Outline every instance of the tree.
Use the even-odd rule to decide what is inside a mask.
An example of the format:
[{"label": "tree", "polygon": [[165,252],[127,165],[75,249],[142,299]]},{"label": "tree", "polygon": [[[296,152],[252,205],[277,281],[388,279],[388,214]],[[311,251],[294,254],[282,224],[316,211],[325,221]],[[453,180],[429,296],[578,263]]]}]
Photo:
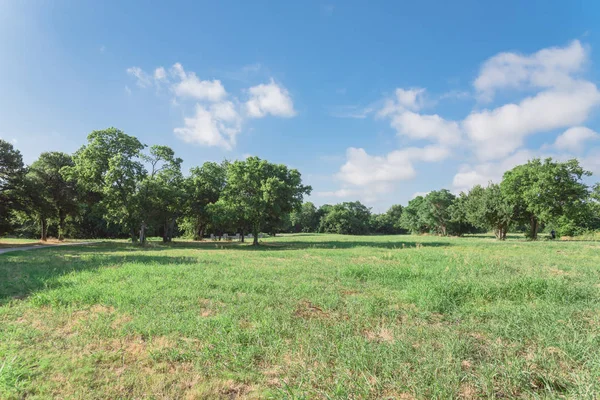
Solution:
[{"label": "tree", "polygon": [[23,185],[26,172],[20,152],[10,143],[0,139],[0,235],[3,235],[11,229],[10,219],[9,218],[11,211],[22,207],[23,205],[19,198],[24,195]]},{"label": "tree", "polygon": [[46,241],[48,232],[49,220],[55,216],[56,209],[53,203],[42,176],[37,174],[35,170],[30,170],[27,174],[24,181],[24,189],[25,195],[21,198],[26,212],[25,217],[21,219],[25,221],[32,218],[39,224],[41,241]]},{"label": "tree", "polygon": [[300,173],[294,169],[289,169],[284,165],[270,163],[257,157],[249,157],[244,161],[236,161],[230,164],[227,170],[227,182],[222,194],[223,200],[228,208],[238,210],[241,219],[248,222],[252,228],[254,239],[253,245],[258,245],[258,234],[265,225],[275,223],[283,219],[285,215],[300,208],[304,194],[310,194],[312,188],[302,184]]},{"label": "tree", "polygon": [[481,228],[493,230],[497,239],[502,240],[506,239],[507,233],[515,214],[515,207],[504,195],[500,185],[490,183],[487,188],[477,185],[471,189],[467,197],[465,206],[467,219],[474,225]]},{"label": "tree", "polygon": [[202,240],[205,231],[207,226],[211,221],[211,214],[208,206],[218,201],[225,186],[226,180],[228,162],[219,163],[211,162],[206,162],[200,167],[195,167],[190,170],[190,176],[185,179],[184,183],[185,199],[183,223],[188,226],[192,234],[194,240]]},{"label": "tree", "polygon": [[450,223],[448,226],[448,234],[459,236],[463,236],[465,234],[477,232],[477,227],[472,223],[468,217],[468,196],[461,192],[460,195],[455,198],[449,208],[450,219]]},{"label": "tree", "polygon": [[104,216],[108,221],[126,226],[132,241],[137,241],[136,228],[140,220],[138,199],[137,195],[140,183],[146,175],[146,171],[140,159],[141,151],[146,147],[137,138],[130,136],[115,128],[109,128],[105,130],[94,131],[88,135],[88,143],[76,152],[73,158],[74,166],[65,170],[66,175],[71,179],[76,179],[84,190],[95,192],[101,200],[105,212]]},{"label": "tree", "polygon": [[392,225],[393,231],[392,233],[398,234],[399,233],[406,233],[401,224],[401,219],[404,208],[401,205],[397,204],[392,206],[385,212],[390,221]]},{"label": "tree", "polygon": [[432,229],[437,233],[444,236],[448,235],[448,226],[451,222],[450,207],[456,198],[451,192],[446,189],[443,189],[438,191],[432,191],[425,196],[422,206],[419,210],[419,218],[424,224]]},{"label": "tree", "polygon": [[311,202],[307,202],[302,205],[300,210],[292,212],[290,215],[290,221],[292,228],[295,232],[315,232],[318,230],[319,222],[319,218],[316,206]]},{"label": "tree", "polygon": [[357,201],[355,202],[346,202],[332,206],[330,211],[325,214],[321,221],[320,231],[327,233],[332,233],[356,235],[363,235],[369,233],[371,216],[370,209],[365,206],[361,203]]},{"label": "tree", "polygon": [[417,196],[413,199],[412,199],[404,209],[400,219],[400,226],[414,234],[419,234],[426,233],[429,229],[429,228],[422,218],[426,206],[424,196]]},{"label": "tree", "polygon": [[528,237],[536,241],[540,224],[549,222],[561,216],[571,216],[577,213],[579,208],[583,206],[588,196],[588,187],[581,182],[582,177],[592,174],[580,167],[579,162],[575,159],[564,162],[555,162],[550,158],[546,158],[543,163],[540,159],[529,160],[527,164],[518,166],[505,173],[501,186],[502,190],[508,201],[516,206],[516,219],[529,225]]},{"label": "tree", "polygon": [[78,212],[78,201],[75,181],[66,179],[63,173],[66,169],[75,166],[71,156],[65,153],[59,152],[45,152],[29,167],[29,177],[34,180],[37,187],[37,193],[30,193],[32,195],[40,197],[32,202],[37,208],[45,209],[39,216],[46,219],[42,224],[42,234],[43,240],[45,240],[47,225],[47,218],[56,217],[58,221],[58,239],[63,241],[65,232],[65,221],[68,216],[76,216]]},{"label": "tree", "polygon": [[163,242],[170,242],[173,235],[175,220],[183,194],[182,186],[183,178],[181,171],[182,158],[176,158],[173,150],[167,146],[154,145],[150,149],[149,154],[144,154],[140,156],[149,166],[149,172],[142,181],[140,186],[138,203],[140,207],[140,242],[145,245],[146,237],[146,230],[151,221],[158,221],[157,225],[162,225],[163,235]]}]

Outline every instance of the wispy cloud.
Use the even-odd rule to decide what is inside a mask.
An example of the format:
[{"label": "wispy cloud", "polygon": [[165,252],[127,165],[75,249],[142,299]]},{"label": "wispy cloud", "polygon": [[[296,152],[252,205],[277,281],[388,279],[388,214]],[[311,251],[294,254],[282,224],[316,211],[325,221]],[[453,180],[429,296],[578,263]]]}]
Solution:
[{"label": "wispy cloud", "polygon": [[376,110],[372,107],[364,107],[353,105],[334,106],[330,111],[330,116],[337,118],[345,118],[362,119],[366,118]]}]

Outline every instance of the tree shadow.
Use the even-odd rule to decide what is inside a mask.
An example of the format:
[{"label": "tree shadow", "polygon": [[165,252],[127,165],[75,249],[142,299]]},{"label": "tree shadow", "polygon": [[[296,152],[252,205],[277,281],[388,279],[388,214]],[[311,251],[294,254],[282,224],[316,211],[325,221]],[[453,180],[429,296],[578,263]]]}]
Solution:
[{"label": "tree shadow", "polygon": [[[123,244],[112,243],[113,248],[101,245],[72,246],[59,248],[51,247],[24,252],[15,251],[0,255],[0,307],[13,299],[23,299],[40,290],[61,286],[56,278],[75,272],[92,271],[104,268],[118,268],[127,263],[132,262],[146,264],[150,267],[164,265],[198,264],[198,258],[187,256],[174,256],[155,254],[150,253],[146,254],[140,252],[129,254],[126,248],[123,254]],[[212,262],[217,263],[218,261],[207,261],[203,260],[202,263]]]},{"label": "tree shadow", "polygon": [[315,242],[296,240],[289,240],[275,241],[270,240],[266,241],[261,241],[258,246],[252,246],[252,242],[226,241],[221,241],[175,242],[145,247],[139,249],[159,251],[163,250],[180,249],[215,250],[259,251],[295,250],[314,249],[347,249],[361,247],[392,249],[412,248],[421,247],[445,247],[454,245],[450,242],[434,241],[426,241],[422,242],[412,241],[373,241],[351,240],[339,240]]}]

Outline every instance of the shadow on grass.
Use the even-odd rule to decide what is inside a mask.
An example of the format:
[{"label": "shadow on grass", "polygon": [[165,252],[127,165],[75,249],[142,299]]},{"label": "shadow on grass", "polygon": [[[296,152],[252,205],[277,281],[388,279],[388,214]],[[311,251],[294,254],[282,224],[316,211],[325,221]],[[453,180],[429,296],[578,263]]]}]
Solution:
[{"label": "shadow on grass", "polygon": [[314,249],[347,249],[359,247],[365,247],[391,249],[396,249],[422,247],[441,247],[452,246],[453,244],[449,242],[426,242],[404,241],[392,242],[394,241],[359,241],[355,240],[345,241],[324,241],[318,242],[285,240],[277,242],[269,240],[260,242],[259,246],[252,246],[252,242],[222,241],[178,242],[154,244],[150,244],[145,247],[137,247],[138,250],[161,251],[161,250],[182,249],[213,250],[259,251],[295,250]]},{"label": "shadow on grass", "polygon": [[[172,256],[139,252],[128,254],[126,245],[119,243],[102,244],[81,246],[72,246],[60,248],[37,249],[32,251],[7,253],[0,256],[0,307],[13,299],[23,299],[40,290],[60,286],[56,278],[75,272],[92,271],[102,268],[120,268],[123,264],[131,262],[151,265],[198,264],[198,258],[192,257]],[[205,264],[211,261],[201,261]],[[139,250],[132,247],[133,251]]]},{"label": "shadow on grass", "polygon": [[266,252],[286,250],[321,249],[326,250],[364,247],[392,249],[451,246],[446,242],[368,241],[353,240],[345,241],[323,241],[319,242],[282,240],[262,242],[259,246],[253,246],[249,243],[231,242],[174,242],[170,243],[150,242],[145,247],[123,242],[105,242],[82,245],[62,246],[53,246],[27,251],[15,251],[0,255],[0,306],[13,299],[22,299],[37,291],[60,285],[56,278],[74,272],[96,270],[102,268],[118,268],[130,262],[152,265],[194,264],[219,263],[219,259],[209,260],[198,260],[193,252],[180,256],[173,254],[161,254],[164,250],[233,251],[251,251]]}]

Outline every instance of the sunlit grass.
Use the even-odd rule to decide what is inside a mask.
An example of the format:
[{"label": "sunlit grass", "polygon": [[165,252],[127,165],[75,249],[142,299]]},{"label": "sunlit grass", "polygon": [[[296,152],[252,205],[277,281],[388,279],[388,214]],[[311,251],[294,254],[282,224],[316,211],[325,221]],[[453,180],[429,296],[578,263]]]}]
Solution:
[{"label": "sunlit grass", "polygon": [[167,245],[153,241],[144,249],[124,243],[107,243],[0,255],[0,398],[187,398],[403,398],[550,397],[595,398],[600,384],[600,245],[593,242],[529,242],[513,239],[501,243],[486,237],[452,238],[405,236],[360,237],[310,234],[265,239],[259,248],[233,242],[203,243],[177,242]]}]

